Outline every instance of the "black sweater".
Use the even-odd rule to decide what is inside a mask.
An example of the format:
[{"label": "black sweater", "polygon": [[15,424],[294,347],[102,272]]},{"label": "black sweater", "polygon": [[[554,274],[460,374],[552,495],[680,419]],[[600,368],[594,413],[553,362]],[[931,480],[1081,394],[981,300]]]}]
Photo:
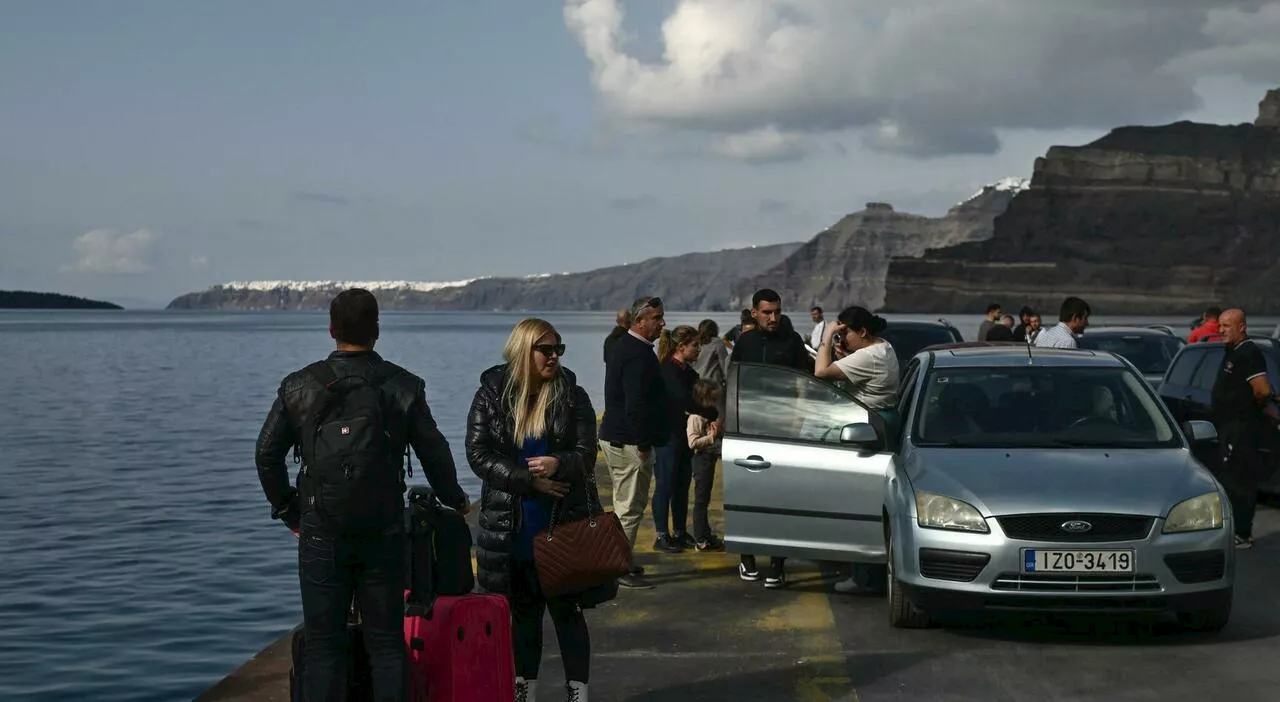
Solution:
[{"label": "black sweater", "polygon": [[718,412],[713,408],[705,408],[697,405],[693,398],[693,387],[700,376],[692,367],[678,363],[673,358],[661,363],[661,371],[668,398],[668,430],[673,439],[681,444],[687,443],[687,413],[699,414],[712,421],[718,418]]},{"label": "black sweater", "polygon": [[628,333],[619,337],[613,345],[606,364],[605,385],[605,409],[600,428],[600,438],[611,443],[637,446],[643,451],[666,444],[669,439],[668,398],[660,367],[653,346]]},{"label": "black sweater", "polygon": [[757,329],[753,329],[740,335],[734,346],[730,362],[757,363],[784,366],[813,373],[815,365],[807,351],[804,342],[795,332],[782,330],[771,333]]}]

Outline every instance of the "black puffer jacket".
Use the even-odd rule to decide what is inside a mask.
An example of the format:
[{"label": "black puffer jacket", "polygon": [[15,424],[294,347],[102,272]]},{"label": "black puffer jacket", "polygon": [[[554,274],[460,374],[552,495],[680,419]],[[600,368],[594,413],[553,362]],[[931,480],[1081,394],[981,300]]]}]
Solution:
[{"label": "black puffer jacket", "polygon": [[[512,542],[520,526],[520,499],[535,494],[530,473],[520,456],[521,448],[513,437],[513,419],[503,405],[501,397],[508,366],[500,364],[483,372],[469,414],[465,446],[469,465],[482,482],[481,512],[479,518],[480,532],[477,542],[478,579],[482,588],[489,592],[507,594],[511,592],[510,557]],[[584,518],[589,514],[587,491],[592,490],[592,504],[599,506],[599,497],[585,477],[595,468],[597,448],[596,416],[587,393],[577,385],[575,374],[562,368],[570,389],[568,400],[550,409],[548,445],[550,454],[559,459],[559,467],[552,479],[569,483],[571,491],[560,501],[558,519],[562,523]]]}]

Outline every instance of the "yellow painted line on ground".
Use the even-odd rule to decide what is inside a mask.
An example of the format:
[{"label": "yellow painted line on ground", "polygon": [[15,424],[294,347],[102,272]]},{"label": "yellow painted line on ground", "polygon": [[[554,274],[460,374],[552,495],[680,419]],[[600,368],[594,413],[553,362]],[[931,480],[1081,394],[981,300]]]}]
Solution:
[{"label": "yellow painted line on ground", "polygon": [[796,683],[796,699],[802,702],[830,702],[837,699],[857,702],[858,695],[847,672],[843,647],[838,635],[828,595],[820,592],[806,592],[792,595],[790,601],[775,608],[757,622],[757,628],[770,633],[797,633],[795,648],[803,663],[812,669],[811,676],[799,678]]}]

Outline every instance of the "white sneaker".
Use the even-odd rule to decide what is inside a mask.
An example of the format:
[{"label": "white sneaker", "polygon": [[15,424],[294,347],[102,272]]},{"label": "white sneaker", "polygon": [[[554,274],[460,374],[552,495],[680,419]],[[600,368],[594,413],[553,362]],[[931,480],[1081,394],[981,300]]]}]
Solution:
[{"label": "white sneaker", "polygon": [[858,592],[862,589],[853,576],[834,584],[834,589],[837,593],[850,594]]},{"label": "white sneaker", "polygon": [[566,686],[566,702],[588,702],[588,688],[587,684],[574,681],[569,681]]},{"label": "white sneaker", "polygon": [[516,677],[514,702],[534,702],[536,695],[537,679],[531,679],[527,680],[521,677]]}]

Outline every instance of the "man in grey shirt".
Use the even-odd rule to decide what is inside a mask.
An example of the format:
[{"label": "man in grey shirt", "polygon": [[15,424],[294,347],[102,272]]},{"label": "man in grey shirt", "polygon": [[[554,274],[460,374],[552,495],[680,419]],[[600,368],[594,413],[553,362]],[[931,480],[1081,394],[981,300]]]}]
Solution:
[{"label": "man in grey shirt", "polygon": [[980,325],[977,336],[977,341],[986,341],[988,332],[997,325],[1003,309],[999,303],[991,303],[988,307],[986,313],[986,318]]}]

